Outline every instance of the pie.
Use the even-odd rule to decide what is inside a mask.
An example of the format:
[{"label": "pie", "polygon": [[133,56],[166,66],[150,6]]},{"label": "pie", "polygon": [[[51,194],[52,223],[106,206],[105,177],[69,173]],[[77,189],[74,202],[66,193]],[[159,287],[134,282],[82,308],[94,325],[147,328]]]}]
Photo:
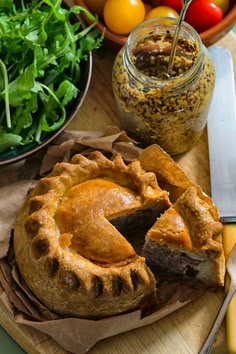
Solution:
[{"label": "pie", "polygon": [[[202,192],[201,188],[189,180],[175,162],[156,145],[141,152],[140,158],[126,164],[117,152],[111,160],[99,152],[93,152],[88,158],[80,154],[74,155],[71,161],[56,164],[48,176],[41,178],[34,189],[30,191],[19,213],[14,230],[14,247],[17,265],[22,276],[33,293],[51,310],[64,316],[69,316],[94,319],[115,315],[138,309],[147,309],[158,303],[158,282],[161,277],[184,279],[204,283],[204,288],[223,286],[224,270],[224,261],[221,236],[222,226],[219,220],[218,212],[211,199]],[[183,258],[187,258],[188,264],[181,268]],[[135,246],[137,240],[142,246],[139,252]],[[165,263],[165,257],[170,260]]]},{"label": "pie", "polygon": [[112,161],[99,152],[95,152],[88,158],[78,154],[73,157],[71,163],[60,163],[56,165],[50,175],[40,180],[35,188],[30,192],[18,217],[14,232],[14,245],[16,261],[22,276],[33,293],[51,310],[66,316],[75,316],[89,318],[105,317],[143,307],[156,301],[156,284],[154,276],[145,263],[145,259],[137,254],[130,243],[122,236],[121,231],[125,225],[137,223],[144,217],[147,223],[151,225],[161,213],[170,206],[168,192],[162,190],[158,185],[155,174],[142,169],[138,160],[126,165],[118,153]]}]

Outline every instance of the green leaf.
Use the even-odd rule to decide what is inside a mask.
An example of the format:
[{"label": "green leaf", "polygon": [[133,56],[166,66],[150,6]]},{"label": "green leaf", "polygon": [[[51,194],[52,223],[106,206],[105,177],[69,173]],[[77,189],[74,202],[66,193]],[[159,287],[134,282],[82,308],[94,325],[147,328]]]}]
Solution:
[{"label": "green leaf", "polygon": [[82,12],[84,12],[88,19],[96,23],[98,20],[98,18],[90,13],[88,10],[80,6],[76,6],[76,5],[71,7],[69,12],[72,13],[77,14],[77,15],[81,13]]},{"label": "green leaf", "polygon": [[60,100],[61,101],[63,106],[66,106],[71,100],[77,96],[78,92],[78,88],[72,83],[67,80],[64,80],[60,85],[57,91],[56,90],[56,95]]},{"label": "green leaf", "polygon": [[0,5],[0,11],[4,11],[8,10],[9,11],[13,11],[15,8],[15,6],[12,0],[1,0]]},{"label": "green leaf", "polygon": [[29,32],[25,37],[25,39],[31,42],[36,43],[38,42],[39,36],[38,30],[36,30]]},{"label": "green leaf", "polygon": [[15,107],[22,103],[25,100],[30,100],[31,96],[32,96],[31,91],[32,88],[34,88],[35,80],[35,68],[33,64],[32,64],[24,70],[24,72],[18,76],[16,80],[15,80],[9,84],[9,99],[10,105],[14,106]]},{"label": "green leaf", "polygon": [[19,145],[22,139],[19,135],[8,133],[10,134],[1,134],[0,137],[0,153],[4,152],[5,151],[10,148],[14,148],[15,146]]},{"label": "green leaf", "polygon": [[63,115],[61,115],[60,119],[55,122],[54,123],[50,125],[47,120],[46,116],[44,114],[41,118],[41,127],[43,131],[48,132],[52,132],[59,129],[62,125],[64,122],[66,117],[65,113],[65,111]]},{"label": "green leaf", "polygon": [[32,65],[28,66],[21,75],[20,74],[17,80],[17,86],[18,94],[24,98],[26,98],[28,97],[28,93],[34,85],[35,79],[35,68],[33,63]]}]

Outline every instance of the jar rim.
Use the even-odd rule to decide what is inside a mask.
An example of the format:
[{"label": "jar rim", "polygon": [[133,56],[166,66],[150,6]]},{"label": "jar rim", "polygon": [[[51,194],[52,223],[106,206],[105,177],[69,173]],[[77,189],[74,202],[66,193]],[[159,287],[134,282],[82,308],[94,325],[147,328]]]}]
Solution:
[{"label": "jar rim", "polygon": [[[176,86],[181,87],[185,85],[186,81],[192,78],[198,70],[202,62],[202,58],[203,44],[199,35],[195,29],[192,26],[185,22],[183,22],[179,33],[179,37],[185,33],[187,33],[192,38],[193,42],[197,44],[197,55],[195,61],[192,66],[188,69],[180,76],[175,76],[168,78],[163,78],[151,77],[142,73],[139,77],[139,81],[144,84],[148,84],[156,88],[160,88],[169,86],[171,88]],[[178,20],[179,19],[167,17],[158,17],[150,19],[144,21],[135,28],[128,36],[127,41],[125,45],[124,54],[128,63],[133,78],[138,70],[133,62],[130,57],[132,50],[138,43],[138,40],[134,46],[134,44],[137,38],[139,33],[143,30],[149,30],[152,28],[158,28],[158,25],[165,27],[165,31],[171,30],[171,33],[175,34],[174,33]],[[152,31],[150,37],[156,34],[161,34],[156,30]],[[144,39],[149,37],[147,35]]]}]

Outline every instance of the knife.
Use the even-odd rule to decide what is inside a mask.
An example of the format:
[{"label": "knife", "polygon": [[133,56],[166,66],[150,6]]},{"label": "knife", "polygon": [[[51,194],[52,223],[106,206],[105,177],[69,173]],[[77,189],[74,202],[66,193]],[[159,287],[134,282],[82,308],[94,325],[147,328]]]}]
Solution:
[{"label": "knife", "polygon": [[[234,74],[232,57],[230,52],[226,48],[216,47],[212,47],[208,49],[214,64],[216,73],[216,79],[215,88],[209,112],[207,125],[210,167],[210,172],[211,190],[212,198],[219,211],[221,221],[224,225],[223,234],[223,243],[226,261],[236,241],[236,104]],[[236,296],[234,296],[229,305],[226,316],[226,336],[228,351],[232,354],[236,354]],[[226,279],[226,290],[228,285],[229,279]]]}]

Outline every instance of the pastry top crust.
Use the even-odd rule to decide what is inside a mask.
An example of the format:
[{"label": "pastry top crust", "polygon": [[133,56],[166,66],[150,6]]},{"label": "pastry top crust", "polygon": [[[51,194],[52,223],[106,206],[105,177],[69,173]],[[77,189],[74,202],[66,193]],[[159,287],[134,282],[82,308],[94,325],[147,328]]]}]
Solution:
[{"label": "pastry top crust", "polygon": [[219,213],[217,208],[214,204],[211,198],[203,192],[200,186],[195,184],[187,175],[185,172],[161,147],[155,144],[154,144],[144,149],[139,158],[142,168],[147,171],[151,171],[155,173],[157,178],[158,183],[161,188],[169,192],[169,197],[172,203],[176,202],[179,197],[190,187],[196,187],[198,196],[208,204],[208,209],[215,221],[219,220]]},{"label": "pastry top crust", "polygon": [[[43,218],[45,212],[53,218],[49,230],[54,227],[57,234],[60,234],[59,245],[68,247],[88,259],[100,263],[108,264],[131,261],[130,257],[137,257],[132,246],[108,220],[123,214],[131,213],[140,208],[164,200],[169,207],[168,193],[160,189],[157,183],[155,174],[150,172],[146,173],[137,161],[125,166],[120,154],[115,155],[114,160],[109,160],[99,152],[93,152],[88,159],[81,155],[75,155],[70,163],[63,163],[57,164],[50,175],[40,180],[36,188],[28,198],[29,215],[24,223],[27,231],[31,224],[35,224],[37,219]],[[47,234],[49,224],[40,227]],[[51,237],[48,232],[48,239]],[[120,248],[121,252],[117,252]]]},{"label": "pastry top crust", "polygon": [[222,244],[218,239],[223,229],[223,225],[218,221],[214,220],[209,210],[210,209],[210,205],[200,198],[197,193],[197,189],[194,187],[189,187],[179,198],[172,207],[169,208],[156,222],[147,234],[146,239],[155,241],[161,244],[168,244],[169,246],[181,248],[186,250],[201,251],[212,251],[218,253],[222,253]]},{"label": "pastry top crust", "polygon": [[108,159],[100,152],[94,152],[87,158],[79,154],[74,156],[70,163],[58,163],[49,175],[41,179],[35,188],[30,192],[18,217],[15,228],[14,245],[16,260],[21,273],[31,290],[51,309],[62,314],[92,318],[107,316],[123,312],[138,307],[145,297],[155,297],[155,279],[145,263],[145,259],[137,255],[131,245],[109,221],[114,218],[134,213],[138,210],[148,208],[160,203],[163,210],[170,206],[168,192],[162,190],[158,185],[155,174],[142,169],[138,160],[126,165],[120,155],[116,154],[112,160]]}]

